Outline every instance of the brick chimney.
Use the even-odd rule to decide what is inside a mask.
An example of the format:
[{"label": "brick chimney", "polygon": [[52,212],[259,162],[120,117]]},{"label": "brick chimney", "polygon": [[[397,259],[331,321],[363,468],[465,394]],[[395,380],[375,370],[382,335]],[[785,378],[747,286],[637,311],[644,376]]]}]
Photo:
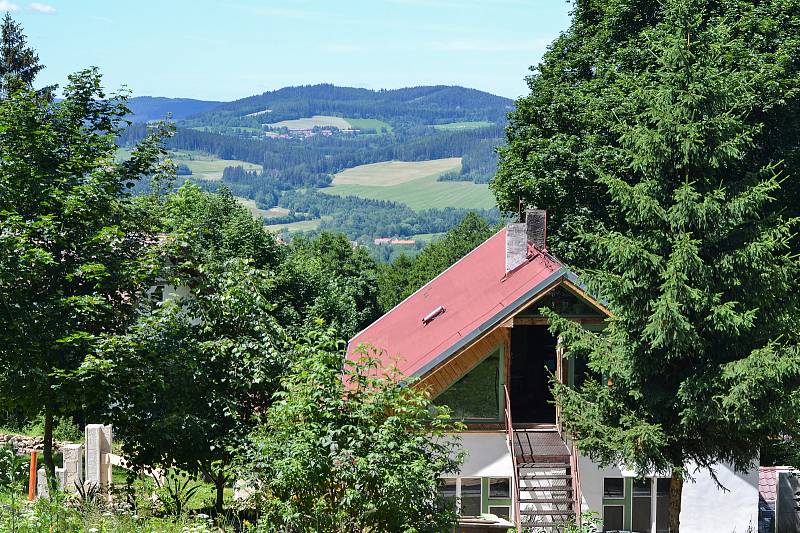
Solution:
[{"label": "brick chimney", "polygon": [[529,256],[529,244],[542,251],[546,251],[546,210],[536,209],[529,209],[524,214],[524,222],[509,224],[506,229],[506,272],[513,270],[526,261]]}]

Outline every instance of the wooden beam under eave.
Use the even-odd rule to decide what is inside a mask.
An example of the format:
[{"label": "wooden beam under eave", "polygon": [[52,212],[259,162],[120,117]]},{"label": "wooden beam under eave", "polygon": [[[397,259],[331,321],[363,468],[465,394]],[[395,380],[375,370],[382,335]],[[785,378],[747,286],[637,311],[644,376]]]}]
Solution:
[{"label": "wooden beam under eave", "polygon": [[614,317],[612,312],[588,294],[582,289],[566,278],[562,282],[565,287],[594,307],[603,314],[609,317]]},{"label": "wooden beam under eave", "polygon": [[[543,317],[515,317],[513,320],[513,326],[527,326],[550,325],[550,320]],[[567,319],[580,324],[593,325],[601,325],[605,323],[606,317],[565,317]]]}]

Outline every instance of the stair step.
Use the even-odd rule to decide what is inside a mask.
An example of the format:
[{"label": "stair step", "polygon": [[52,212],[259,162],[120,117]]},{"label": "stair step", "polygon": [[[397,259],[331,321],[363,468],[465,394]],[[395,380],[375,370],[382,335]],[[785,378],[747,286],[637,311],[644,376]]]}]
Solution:
[{"label": "stair step", "polygon": [[520,515],[523,516],[571,516],[575,514],[575,511],[571,510],[520,510]]},{"label": "stair step", "polygon": [[571,520],[555,522],[532,522],[523,520],[521,525],[525,526],[526,530],[538,533],[542,532],[546,530],[558,532],[565,531],[565,528],[573,524]]},{"label": "stair step", "polygon": [[544,475],[533,473],[527,473],[525,474],[520,474],[518,479],[525,480],[530,480],[534,479],[543,480],[571,480],[572,476],[569,474],[560,475],[556,474],[548,474]]},{"label": "stair step", "polygon": [[573,499],[557,498],[522,498],[518,501],[522,504],[528,503],[531,504],[571,504],[575,503]]},{"label": "stair step", "polygon": [[542,491],[557,492],[572,493],[572,487],[562,485],[553,487],[551,486],[524,486],[520,487],[520,492],[537,492]]},{"label": "stair step", "polygon": [[536,468],[570,468],[571,465],[567,462],[566,463],[554,462],[521,462],[517,464],[518,468],[523,468],[527,469]]}]

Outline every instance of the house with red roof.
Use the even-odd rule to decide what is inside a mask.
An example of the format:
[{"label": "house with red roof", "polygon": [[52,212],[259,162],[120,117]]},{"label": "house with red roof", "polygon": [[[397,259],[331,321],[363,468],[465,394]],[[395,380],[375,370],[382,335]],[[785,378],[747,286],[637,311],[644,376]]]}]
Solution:
[{"label": "house with red roof", "polygon": [[[580,453],[561,429],[560,415],[547,383],[551,373],[564,383],[579,384],[584,374],[584,364],[563,357],[559,341],[548,329],[548,321],[539,311],[546,306],[588,328],[602,328],[610,311],[583,289],[577,277],[546,249],[546,213],[540,209],[526,212],[525,221],[508,225],[354,337],[348,344],[348,357],[355,357],[360,345],[377,348],[385,367],[395,366],[405,375],[415,378],[413,386],[427,388],[436,404],[447,405],[468,427],[459,437],[468,454],[459,474],[442,480],[443,495],[456,499],[461,517],[459,531],[503,531],[516,526],[538,531],[560,531],[592,510],[601,516],[604,531],[667,532],[669,474],[628,472],[623,466],[602,468]],[[727,490],[721,490],[707,472],[691,469],[693,479],[683,487],[681,525],[684,532],[744,531],[758,523],[758,470],[744,474],[722,464],[715,469],[715,476]]]}]

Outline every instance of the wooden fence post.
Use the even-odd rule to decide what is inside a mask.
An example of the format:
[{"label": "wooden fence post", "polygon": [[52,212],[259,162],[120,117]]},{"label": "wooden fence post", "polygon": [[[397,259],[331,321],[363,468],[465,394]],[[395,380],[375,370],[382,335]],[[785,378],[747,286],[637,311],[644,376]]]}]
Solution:
[{"label": "wooden fence post", "polygon": [[30,466],[29,477],[29,483],[28,500],[32,501],[36,498],[37,476],[37,453],[34,449],[31,452]]}]

